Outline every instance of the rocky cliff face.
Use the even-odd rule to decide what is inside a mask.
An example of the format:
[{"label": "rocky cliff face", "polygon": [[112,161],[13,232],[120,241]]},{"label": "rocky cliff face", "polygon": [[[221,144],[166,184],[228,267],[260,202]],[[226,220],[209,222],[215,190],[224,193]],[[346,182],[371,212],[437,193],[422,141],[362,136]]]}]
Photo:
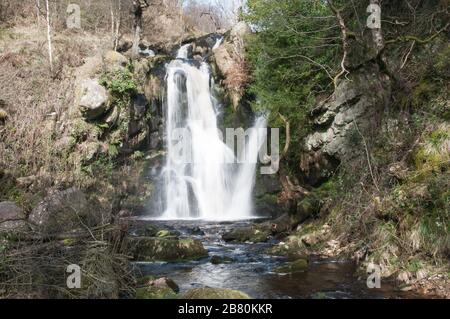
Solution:
[{"label": "rocky cliff face", "polygon": [[333,95],[318,105],[312,112],[313,133],[305,138],[305,148],[306,152],[302,155],[300,164],[301,180],[305,183],[316,187],[329,178],[340,162],[350,161],[364,152],[364,145],[369,138],[374,139],[379,131],[384,112],[389,102],[391,94],[391,80],[388,75],[382,72],[377,64],[372,62],[367,64],[362,68],[350,74],[340,81]]}]

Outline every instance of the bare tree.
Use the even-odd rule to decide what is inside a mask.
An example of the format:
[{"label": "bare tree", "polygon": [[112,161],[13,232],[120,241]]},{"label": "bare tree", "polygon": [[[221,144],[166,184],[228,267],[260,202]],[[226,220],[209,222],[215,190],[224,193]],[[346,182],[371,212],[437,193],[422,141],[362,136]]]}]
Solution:
[{"label": "bare tree", "polygon": [[133,0],[133,4],[132,11],[134,19],[133,27],[134,31],[134,35],[132,51],[132,58],[134,59],[138,57],[139,53],[139,45],[141,36],[142,28],[143,14],[143,10],[150,6],[149,5],[148,0]]},{"label": "bare tree", "polygon": [[36,7],[37,23],[39,27],[40,25],[40,0],[36,0]]},{"label": "bare tree", "polygon": [[122,7],[122,0],[118,0],[117,3],[117,9],[116,6],[116,0],[111,0],[110,6],[111,22],[111,30],[112,38],[113,50],[117,50],[118,45],[120,37],[120,30],[122,17],[121,13]]},{"label": "bare tree", "polygon": [[53,73],[53,60],[52,45],[51,28],[50,13],[49,2],[50,1],[46,0],[46,15],[47,31],[48,51],[49,56],[50,72]]}]

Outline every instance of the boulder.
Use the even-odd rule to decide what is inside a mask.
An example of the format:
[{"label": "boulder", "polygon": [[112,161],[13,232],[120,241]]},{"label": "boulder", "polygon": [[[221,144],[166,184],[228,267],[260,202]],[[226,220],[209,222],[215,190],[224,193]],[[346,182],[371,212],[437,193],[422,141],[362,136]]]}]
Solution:
[{"label": "boulder", "polygon": [[136,288],[136,299],[172,299],[177,297],[177,293],[179,292],[179,288],[177,284],[172,280],[168,278],[165,277],[157,279],[151,279],[146,282],[143,287]]},{"label": "boulder", "polygon": [[163,238],[134,237],[128,239],[128,244],[129,250],[135,261],[166,261],[170,262],[182,260],[197,260],[208,256],[208,253],[199,240],[191,239]]},{"label": "boulder", "polygon": [[210,288],[198,288],[192,289],[188,291],[181,296],[181,299],[251,299],[250,296],[240,291],[228,289],[218,288]]},{"label": "boulder", "polygon": [[223,240],[227,242],[252,242],[254,243],[267,241],[271,233],[269,227],[263,227],[252,226],[248,227],[243,227],[232,230],[222,235]]},{"label": "boulder", "polygon": [[216,264],[214,265],[221,264],[228,264],[234,262],[234,259],[226,256],[219,256],[215,255],[211,257],[210,262],[212,264]]},{"label": "boulder", "polygon": [[105,87],[102,86],[97,79],[86,79],[81,82],[78,93],[79,99],[78,106],[84,118],[88,120],[93,120],[105,114],[108,110],[110,97]]},{"label": "boulder", "polygon": [[308,267],[308,262],[307,260],[302,258],[295,261],[282,266],[278,267],[274,269],[274,272],[279,273],[291,273],[304,272]]},{"label": "boulder", "polygon": [[50,235],[69,231],[76,229],[95,226],[99,221],[100,217],[94,213],[96,210],[91,210],[85,194],[80,190],[76,188],[71,188],[63,191],[59,191],[44,198],[32,211],[29,217],[29,220],[33,229],[41,233]]},{"label": "boulder", "polygon": [[26,216],[25,212],[14,203],[12,202],[7,201],[3,202],[0,202],[0,233],[10,233],[15,234],[18,232],[24,232],[28,230],[28,226],[25,220]]},{"label": "boulder", "polygon": [[301,223],[308,219],[308,218],[317,216],[320,211],[322,204],[320,200],[314,196],[311,195],[297,203],[296,213],[293,217],[296,219],[297,223]]},{"label": "boulder", "polygon": [[104,53],[102,57],[103,63],[103,68],[104,72],[114,72],[118,70],[123,70],[127,66],[129,62],[127,58],[123,55],[118,52],[111,50],[109,50]]}]

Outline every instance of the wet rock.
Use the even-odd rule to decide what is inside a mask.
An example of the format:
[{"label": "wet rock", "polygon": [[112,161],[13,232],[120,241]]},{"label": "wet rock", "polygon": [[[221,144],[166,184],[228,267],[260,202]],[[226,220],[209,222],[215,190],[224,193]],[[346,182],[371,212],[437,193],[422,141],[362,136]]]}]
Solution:
[{"label": "wet rock", "polygon": [[154,150],[159,149],[162,143],[161,134],[158,132],[152,132],[150,136],[150,142],[149,149]]},{"label": "wet rock", "polygon": [[133,102],[133,114],[135,119],[141,119],[145,114],[148,107],[149,103],[147,99],[144,94],[138,94],[134,97]]},{"label": "wet rock", "polygon": [[240,291],[228,289],[216,288],[196,288],[188,291],[182,295],[181,299],[251,299],[250,296]]},{"label": "wet rock", "polygon": [[308,269],[308,261],[305,259],[299,259],[295,261],[287,264],[288,265],[281,266],[274,269],[274,272],[279,273],[291,273],[302,272]]},{"label": "wet rock", "polygon": [[199,227],[195,227],[189,232],[193,235],[197,235],[201,236],[205,235],[205,232]]},{"label": "wet rock", "polygon": [[6,201],[7,202],[0,202],[0,233],[10,233],[12,234],[20,232],[25,232],[28,230],[28,226],[25,220],[26,216],[25,212],[14,203]]},{"label": "wet rock", "polygon": [[224,234],[223,233],[222,239],[227,242],[252,242],[254,243],[267,241],[270,235],[270,230],[263,227],[259,228],[255,226],[247,227],[238,228]]},{"label": "wet rock", "polygon": [[77,94],[80,98],[79,99],[78,106],[84,118],[88,120],[92,120],[96,119],[106,113],[108,109],[109,100],[110,98],[106,88],[99,84],[98,79],[87,79],[82,81]]},{"label": "wet rock", "polygon": [[172,280],[168,278],[164,277],[157,279],[151,279],[147,281],[144,285],[144,287],[140,287],[136,289],[136,299],[173,299],[177,297],[177,293],[179,292],[179,288],[177,284]]},{"label": "wet rock", "polygon": [[208,256],[208,253],[199,240],[189,239],[163,238],[134,237],[136,238],[128,238],[128,244],[129,250],[135,261],[168,261],[191,260],[197,260]]},{"label": "wet rock", "polygon": [[33,209],[29,217],[29,220],[33,229],[42,233],[49,234],[54,234],[64,232],[83,227],[83,224],[89,227],[97,225],[101,217],[95,213],[95,210],[91,210],[85,194],[80,190],[76,188],[71,188],[64,191],[60,191],[46,197]]},{"label": "wet rock", "polygon": [[211,257],[210,262],[212,264],[216,264],[214,265],[221,264],[226,264],[234,262],[234,259],[226,256],[219,256],[215,255]]}]

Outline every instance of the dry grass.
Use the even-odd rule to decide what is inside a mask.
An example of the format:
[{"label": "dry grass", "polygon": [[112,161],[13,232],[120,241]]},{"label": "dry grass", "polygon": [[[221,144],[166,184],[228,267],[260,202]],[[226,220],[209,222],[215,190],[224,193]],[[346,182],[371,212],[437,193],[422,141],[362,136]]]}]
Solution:
[{"label": "dry grass", "polygon": [[[0,240],[0,298],[93,298],[97,299],[102,298],[114,299],[133,296],[135,281],[131,266],[129,264],[127,256],[121,254],[121,243],[124,234],[117,227],[106,225],[90,232],[78,233],[77,237],[67,235],[65,239],[61,236],[57,239],[49,241],[25,239],[25,238],[7,241]],[[67,277],[66,268],[72,264],[79,265],[81,270],[81,289],[68,289],[66,282]]]},{"label": "dry grass", "polygon": [[73,100],[74,82],[73,72],[75,68],[83,64],[86,57],[98,53],[103,46],[107,46],[107,37],[102,38],[91,34],[67,31],[57,34],[54,39],[55,55],[55,72],[50,74],[48,64],[45,30],[37,28],[33,25],[16,27],[10,30],[11,36],[0,39],[0,47],[4,48],[0,56],[0,66],[2,70],[0,74],[0,98],[3,103],[3,108],[8,117],[4,124],[0,128],[0,167],[17,177],[21,176],[50,174],[55,177],[60,176],[70,177],[72,171],[71,164],[64,159],[54,156],[54,148],[55,142],[65,129],[68,110]]}]

